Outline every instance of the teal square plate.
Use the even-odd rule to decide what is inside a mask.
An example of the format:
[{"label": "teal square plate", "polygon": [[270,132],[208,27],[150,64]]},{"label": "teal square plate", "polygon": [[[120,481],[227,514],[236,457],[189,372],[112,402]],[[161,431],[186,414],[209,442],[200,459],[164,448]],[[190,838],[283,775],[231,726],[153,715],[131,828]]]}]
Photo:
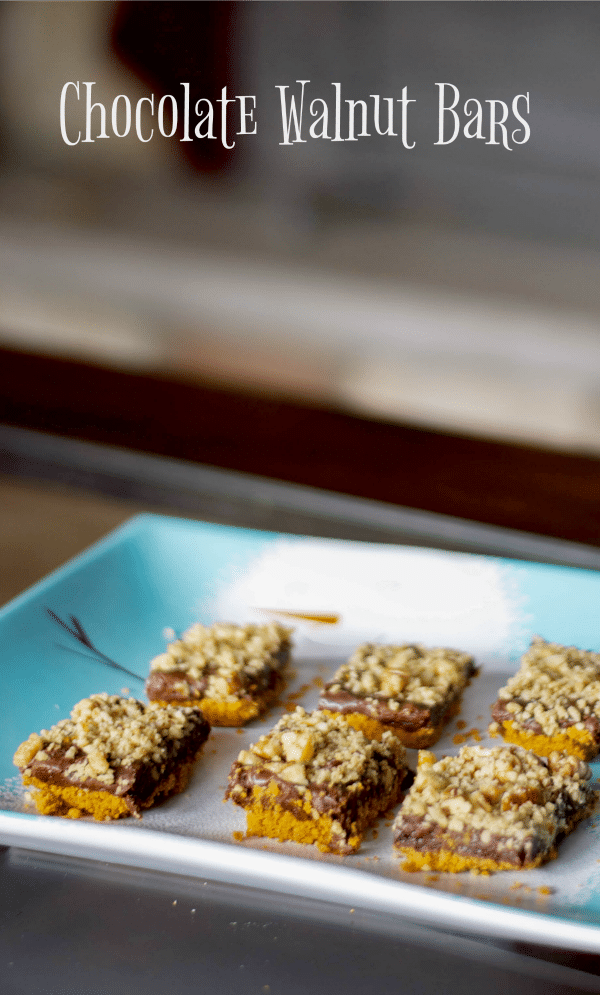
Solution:
[{"label": "teal square plate", "polygon": [[[600,572],[437,550],[282,535],[148,515],[136,517],[0,610],[0,700],[3,704],[0,731],[0,843],[186,874],[360,907],[449,929],[600,953],[600,830],[594,815],[561,844],[558,859],[533,871],[480,876],[404,872],[392,853],[390,820],[370,832],[358,854],[348,857],[318,854],[314,848],[243,837],[244,813],[222,800],[229,767],[241,749],[257,739],[294,702],[313,708],[324,680],[360,641],[409,641],[454,646],[473,653],[482,671],[466,691],[461,716],[452,722],[434,750],[439,754],[456,752],[461,741],[486,743],[490,706],[534,634],[562,643],[600,651]],[[295,650],[287,700],[244,729],[214,729],[187,790],[137,819],[105,824],[40,816],[32,813],[11,760],[15,749],[29,734],[64,718],[79,699],[100,690],[143,697],[148,661],[164,649],[166,640],[196,621],[264,622],[273,618],[293,625]]]}]

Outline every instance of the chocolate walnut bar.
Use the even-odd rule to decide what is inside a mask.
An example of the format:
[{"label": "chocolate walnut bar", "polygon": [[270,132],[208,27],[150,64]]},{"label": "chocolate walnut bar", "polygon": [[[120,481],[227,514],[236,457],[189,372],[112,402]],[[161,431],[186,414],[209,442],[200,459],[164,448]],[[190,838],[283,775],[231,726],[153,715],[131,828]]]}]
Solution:
[{"label": "chocolate walnut bar", "polygon": [[389,732],[384,733],[380,742],[371,739],[347,724],[342,716],[328,716],[319,711],[308,714],[299,706],[292,714],[285,715],[267,735],[263,736],[248,750],[242,750],[232,767],[226,796],[246,810],[248,835],[316,845],[321,851],[348,854],[358,849],[367,827],[398,801],[407,772],[405,750],[399,740]]},{"label": "chocolate walnut bar", "polygon": [[457,872],[468,869],[481,872],[532,868],[556,856],[555,845],[592,811],[596,796],[590,785],[591,772],[587,764],[575,758],[554,753],[547,759],[516,746],[490,748],[462,747],[458,757],[446,757],[436,762],[435,756],[427,751],[420,753],[417,775],[394,823],[394,845],[406,859],[403,868],[408,871],[429,870]]},{"label": "chocolate walnut bar", "polygon": [[212,726],[240,726],[262,714],[274,700],[282,687],[284,669],[289,658],[291,630],[275,623],[264,625],[247,625],[217,624],[207,627],[195,623],[181,638],[168,645],[167,651],[152,660],[145,693],[152,702],[199,706]]},{"label": "chocolate walnut bar", "polygon": [[50,729],[33,734],[17,748],[13,762],[21,770],[24,785],[29,786],[37,809],[41,814],[66,816],[72,818],[89,815],[102,822],[130,815],[137,817],[161,798],[180,792],[186,787],[195,761],[210,732],[210,726],[198,709],[145,705],[139,701],[101,693],[82,700],[73,708],[70,719],[63,719]]},{"label": "chocolate walnut bar", "polygon": [[495,735],[500,733],[505,740],[528,748],[541,755],[547,756],[554,751],[563,751],[588,761],[596,756],[600,748],[600,654],[547,642],[535,636],[529,650],[522,657],[520,669],[498,693],[498,699],[491,709],[494,721],[490,726],[490,734]]},{"label": "chocolate walnut bar", "polygon": [[319,708],[331,713],[342,713],[348,722],[376,739],[386,730],[392,731],[407,747],[420,748],[433,744],[441,735],[444,725],[459,709],[462,692],[476,671],[472,657],[461,651],[440,648],[428,649],[420,645],[382,645],[367,643],[358,647],[348,662],[339,668],[320,696]]}]

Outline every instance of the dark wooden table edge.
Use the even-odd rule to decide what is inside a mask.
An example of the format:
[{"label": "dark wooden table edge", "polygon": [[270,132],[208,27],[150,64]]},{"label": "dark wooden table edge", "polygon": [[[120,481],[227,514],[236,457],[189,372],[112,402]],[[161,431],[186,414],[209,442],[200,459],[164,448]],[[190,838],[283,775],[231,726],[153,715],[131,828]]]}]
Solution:
[{"label": "dark wooden table edge", "polygon": [[[250,488],[255,507],[274,501],[298,514],[298,502],[280,491],[260,492],[259,478],[328,493],[330,520],[340,515],[333,495],[368,502],[360,512],[345,505],[341,518],[381,531],[402,529],[397,509],[418,516],[408,529],[414,535],[430,536],[433,520],[426,515],[443,516],[445,525],[436,520],[434,537],[451,545],[465,537],[464,522],[475,522],[488,529],[489,551],[502,551],[497,528],[600,547],[600,459],[590,455],[567,453],[452,434],[365,418],[333,408],[320,408],[295,400],[253,395],[158,373],[127,372],[43,355],[0,349],[0,423],[20,429],[130,452],[132,461],[144,454],[194,466],[244,475],[244,501]],[[160,482],[154,474],[154,493],[190,489],[189,481],[172,486],[173,466]],[[324,498],[311,506],[305,491],[305,502],[300,510],[322,520]],[[22,473],[31,472],[32,450],[21,458],[16,450],[11,457]],[[229,488],[220,487],[223,502],[229,491],[233,502],[241,498],[230,477]],[[72,462],[71,473],[80,479],[83,470]],[[122,457],[119,469],[121,490],[125,488]],[[111,471],[103,472],[104,486]]]},{"label": "dark wooden table edge", "polygon": [[222,469],[61,437],[0,424],[0,472],[16,478],[42,481],[149,505],[152,509],[235,526],[335,538],[405,544],[538,561],[600,570],[600,550],[585,545],[529,534],[452,517],[339,494]]}]

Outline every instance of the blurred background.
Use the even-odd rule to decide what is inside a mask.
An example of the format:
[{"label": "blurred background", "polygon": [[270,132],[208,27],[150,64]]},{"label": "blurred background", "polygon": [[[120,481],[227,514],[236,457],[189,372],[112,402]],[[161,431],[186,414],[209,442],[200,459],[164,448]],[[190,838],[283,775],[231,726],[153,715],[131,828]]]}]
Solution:
[{"label": "blurred background", "polygon": [[[600,9],[597,3],[346,2],[267,3],[21,2],[0,3],[0,347],[74,358],[102,366],[162,374],[418,426],[600,455]],[[256,94],[258,135],[239,138],[230,154],[216,141],[185,143],[157,135],[146,145],[131,137],[66,146],[59,129],[60,90],[68,80],[95,81],[94,97],[109,108],[115,96],[179,93],[181,80],[190,83],[193,97]],[[342,83],[343,97],[400,96],[403,85],[419,100],[410,152],[396,139],[374,137],[354,143],[313,142],[282,148],[277,84],[292,84],[308,78],[315,93],[328,94],[333,80]],[[473,140],[437,147],[436,81],[456,84],[463,98],[506,99],[529,91],[531,139],[511,151]]]}]

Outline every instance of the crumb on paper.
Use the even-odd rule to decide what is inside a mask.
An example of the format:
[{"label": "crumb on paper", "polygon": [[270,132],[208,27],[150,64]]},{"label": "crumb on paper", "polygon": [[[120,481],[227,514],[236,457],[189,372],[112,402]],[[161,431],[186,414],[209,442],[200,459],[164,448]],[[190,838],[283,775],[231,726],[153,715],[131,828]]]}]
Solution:
[{"label": "crumb on paper", "polygon": [[318,677],[313,678],[312,683],[313,687],[320,689],[324,688],[325,684],[324,685],[324,681],[321,676],[316,676]]},{"label": "crumb on paper", "polygon": [[429,874],[425,879],[426,883],[434,883],[438,881],[439,881],[439,875],[437,874]]},{"label": "crumb on paper", "polygon": [[461,719],[456,722],[456,728],[459,730],[465,729],[467,724],[464,720]]},{"label": "crumb on paper", "polygon": [[310,689],[311,685],[308,683],[303,684],[294,692],[287,694],[282,703],[286,711],[294,711],[297,703]]},{"label": "crumb on paper", "polygon": [[243,735],[244,733],[244,729],[240,728],[238,728],[237,727],[236,732],[239,735]]},{"label": "crumb on paper", "polygon": [[518,881],[515,881],[511,886],[511,890],[518,890],[522,888],[523,886],[522,882]]},{"label": "crumb on paper", "polygon": [[124,688],[121,688],[121,694],[124,695],[129,695],[130,693],[130,688],[126,687],[122,687]]},{"label": "crumb on paper", "polygon": [[537,888],[538,895],[545,897],[551,895],[555,893],[555,888],[548,886],[541,886]]},{"label": "crumb on paper", "polygon": [[240,831],[234,831],[232,834],[233,838],[238,842],[241,842],[244,838],[244,834]]},{"label": "crumb on paper", "polygon": [[355,909],[354,908],[350,908],[349,910],[350,914],[351,914],[355,913]]},{"label": "crumb on paper", "polygon": [[[464,733],[456,733],[453,737],[453,743],[456,745],[460,745],[466,742],[469,738],[473,739],[477,743],[481,742],[481,734],[479,729],[474,727]],[[466,724],[464,722],[460,728],[465,728]]]},{"label": "crumb on paper", "polygon": [[173,906],[176,906],[177,904],[177,900],[174,900],[172,903]]},{"label": "crumb on paper", "polygon": [[309,691],[311,686],[310,683],[303,683],[297,691],[293,693],[290,697],[299,697]]}]

